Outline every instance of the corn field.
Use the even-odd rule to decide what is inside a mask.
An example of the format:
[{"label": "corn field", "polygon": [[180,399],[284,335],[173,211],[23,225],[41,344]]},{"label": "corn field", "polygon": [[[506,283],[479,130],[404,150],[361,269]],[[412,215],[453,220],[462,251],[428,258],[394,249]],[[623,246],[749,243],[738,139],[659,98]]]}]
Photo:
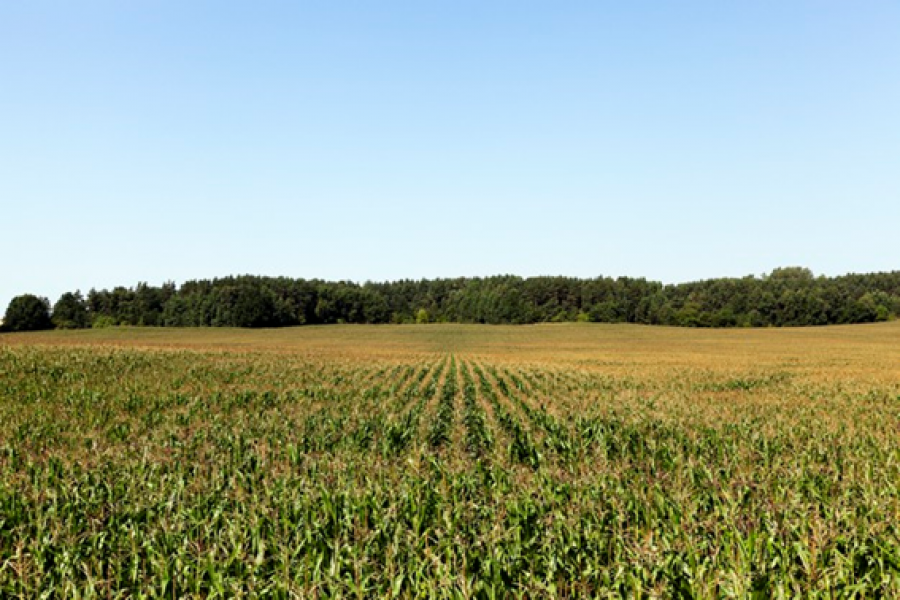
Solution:
[{"label": "corn field", "polygon": [[471,351],[462,343],[437,352],[419,347],[365,353],[383,342],[362,338],[351,352],[331,348],[157,347],[99,344],[0,344],[0,598],[863,598],[900,596],[900,396],[897,381],[843,354],[768,356],[758,348],[743,362],[672,358],[666,363],[595,348],[565,357],[516,351],[504,338],[494,350]]}]

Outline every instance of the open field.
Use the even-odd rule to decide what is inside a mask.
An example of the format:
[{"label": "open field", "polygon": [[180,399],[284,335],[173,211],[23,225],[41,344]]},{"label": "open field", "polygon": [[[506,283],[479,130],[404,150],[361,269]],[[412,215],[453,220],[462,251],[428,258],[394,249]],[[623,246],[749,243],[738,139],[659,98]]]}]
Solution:
[{"label": "open field", "polygon": [[169,329],[113,329],[0,335],[0,597],[168,598],[177,597],[385,598],[618,597],[900,597],[900,322],[807,329],[694,330],[615,325],[472,326],[331,326],[273,330]]}]

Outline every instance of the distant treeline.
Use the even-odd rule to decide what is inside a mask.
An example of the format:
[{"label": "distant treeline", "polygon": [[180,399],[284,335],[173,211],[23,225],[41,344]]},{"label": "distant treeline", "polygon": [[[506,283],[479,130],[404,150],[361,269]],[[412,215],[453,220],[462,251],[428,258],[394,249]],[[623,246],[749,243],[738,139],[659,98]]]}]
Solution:
[{"label": "distant treeline", "polygon": [[[41,299],[50,320],[41,323],[61,328],[97,327],[119,325],[189,327],[280,327],[310,324],[355,323],[416,323],[439,322],[513,324],[573,321],[652,324],[695,327],[802,326],[886,321],[900,316],[900,271],[818,278],[805,267],[780,268],[763,277],[725,278],[671,285],[634,278],[595,278],[503,276],[366,283],[341,282],[249,276],[190,281],[178,287],[171,282],[158,287],[141,283],[133,288],[117,287],[111,290],[91,290],[86,297],[77,292],[64,294],[50,311],[49,302]],[[16,315],[7,312],[6,327],[15,329]]]}]

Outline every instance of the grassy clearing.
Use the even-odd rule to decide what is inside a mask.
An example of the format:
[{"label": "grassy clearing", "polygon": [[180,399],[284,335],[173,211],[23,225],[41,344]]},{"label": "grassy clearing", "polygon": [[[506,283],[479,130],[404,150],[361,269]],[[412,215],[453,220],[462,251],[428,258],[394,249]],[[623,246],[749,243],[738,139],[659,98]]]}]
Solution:
[{"label": "grassy clearing", "polygon": [[387,598],[398,597],[897,597],[900,585],[900,325],[892,324],[795,330],[699,331],[623,326],[570,325],[519,327],[435,326],[356,326],[263,331],[123,329],[0,336],[0,597],[168,598],[175,597]]}]

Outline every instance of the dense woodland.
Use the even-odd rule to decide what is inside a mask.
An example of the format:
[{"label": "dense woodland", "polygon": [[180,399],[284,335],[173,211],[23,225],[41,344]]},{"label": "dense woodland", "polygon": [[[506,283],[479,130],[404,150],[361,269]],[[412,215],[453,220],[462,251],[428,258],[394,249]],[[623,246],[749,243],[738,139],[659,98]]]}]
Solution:
[{"label": "dense woodland", "polygon": [[3,326],[8,330],[99,327],[120,325],[188,327],[280,327],[313,324],[354,323],[416,323],[443,322],[509,324],[575,321],[652,324],[695,327],[803,326],[884,321],[900,316],[900,271],[819,278],[803,267],[780,268],[763,277],[723,278],[671,285],[634,278],[519,277],[510,275],[489,277],[357,283],[249,276],[189,281],[179,287],[171,282],[158,287],[140,283],[135,287],[65,293],[52,307],[46,299],[28,295],[14,298],[7,311]]}]

